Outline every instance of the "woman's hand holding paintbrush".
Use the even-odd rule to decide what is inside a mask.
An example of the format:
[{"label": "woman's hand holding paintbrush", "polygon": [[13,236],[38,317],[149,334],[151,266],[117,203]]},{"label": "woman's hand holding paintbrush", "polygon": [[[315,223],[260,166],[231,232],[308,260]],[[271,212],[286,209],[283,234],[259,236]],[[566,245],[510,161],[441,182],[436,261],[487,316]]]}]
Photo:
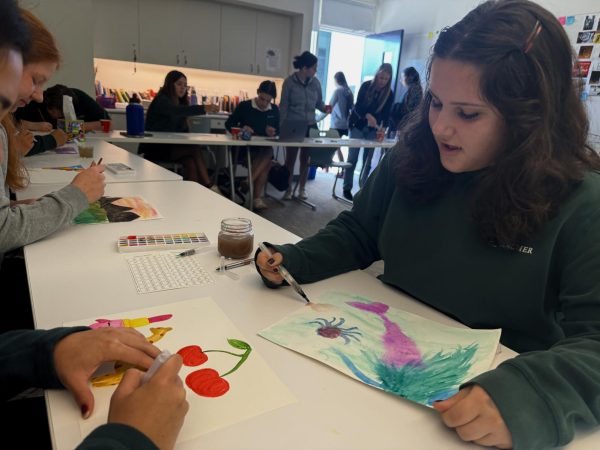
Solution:
[{"label": "woman's hand holding paintbrush", "polygon": [[105,184],[104,165],[93,163],[90,167],[81,171],[73,180],[71,184],[73,185],[82,191],[86,197],[89,203],[92,203],[99,199],[104,193]]},{"label": "woman's hand holding paintbrush", "polygon": [[310,301],[302,289],[292,276],[282,264],[283,260],[283,256],[279,252],[272,253],[270,249],[262,242],[259,246],[261,250],[257,257],[256,262],[262,275],[270,281],[274,283],[280,284],[285,280],[306,302],[310,304]]}]

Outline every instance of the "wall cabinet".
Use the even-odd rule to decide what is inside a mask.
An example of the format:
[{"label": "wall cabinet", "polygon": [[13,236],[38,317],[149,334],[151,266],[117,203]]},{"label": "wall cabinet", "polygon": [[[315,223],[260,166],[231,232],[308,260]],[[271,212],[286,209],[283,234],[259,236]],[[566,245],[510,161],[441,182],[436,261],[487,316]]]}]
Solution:
[{"label": "wall cabinet", "polygon": [[290,65],[291,17],[213,1],[187,0],[93,0],[95,18],[94,39],[94,57],[131,61],[135,58],[140,62],[172,66],[224,71],[270,77],[286,77],[291,71]]},{"label": "wall cabinet", "polygon": [[140,44],[142,48],[140,61],[147,63],[215,70],[219,70],[220,4],[190,0],[175,0],[167,3],[163,0],[144,0],[140,6]]},{"label": "wall cabinet", "polygon": [[220,70],[234,72],[277,77],[286,77],[289,72],[289,54],[291,21],[290,17],[229,5],[222,5],[221,22]]},{"label": "wall cabinet", "polygon": [[94,57],[127,61],[132,61],[139,56],[140,44],[139,39],[138,0],[94,0],[92,4],[94,20]]}]

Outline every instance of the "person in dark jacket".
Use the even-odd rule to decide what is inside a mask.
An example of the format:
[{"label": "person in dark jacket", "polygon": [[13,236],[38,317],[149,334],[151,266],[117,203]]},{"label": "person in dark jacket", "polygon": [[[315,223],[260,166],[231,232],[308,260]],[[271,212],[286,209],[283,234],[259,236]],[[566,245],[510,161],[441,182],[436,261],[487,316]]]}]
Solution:
[{"label": "person in dark jacket", "polygon": [[[230,133],[233,126],[248,132],[252,135],[275,137],[279,132],[279,123],[280,117],[278,108],[273,102],[277,95],[277,91],[275,83],[269,79],[261,82],[257,90],[257,97],[241,102],[236,108],[225,123],[226,128]],[[263,198],[264,191],[267,181],[273,154],[273,146],[267,146],[263,147],[254,146],[244,149],[251,152],[252,176],[254,191],[253,209],[258,210],[268,208]],[[241,151],[239,156],[242,162],[247,158]]]},{"label": "person in dark jacket", "polygon": [[[394,97],[391,85],[393,75],[392,66],[385,62],[379,68],[373,80],[366,81],[360,87],[356,101],[349,118],[350,138],[373,140],[376,139],[378,130],[382,130],[388,125],[389,114]],[[353,166],[345,171],[343,189],[343,194],[346,199],[352,200],[352,194],[354,171],[356,167],[360,150],[359,146],[349,148],[348,160]],[[372,156],[372,150],[363,151],[363,167],[359,184],[363,185],[370,172],[370,160]]]},{"label": "person in dark jacket", "polygon": [[414,67],[406,67],[403,71],[402,83],[407,89],[399,103],[395,103],[391,108],[390,117],[389,136],[394,137],[396,131],[400,130],[402,123],[406,121],[408,117],[408,115],[418,107],[423,97],[423,92],[419,74]]},{"label": "person in dark jacket", "polygon": [[[94,398],[89,386],[89,378],[104,362],[119,361],[147,370],[160,353],[159,349],[147,341],[141,333],[131,328],[105,328],[94,330],[84,327],[66,327],[47,330],[17,330],[4,333],[0,342],[0,389],[3,402],[10,399],[25,389],[33,387],[54,389],[65,388],[72,393],[83,418],[87,419],[92,414],[94,407]],[[172,449],[183,423],[189,407],[184,386],[178,374],[183,362],[179,355],[174,355],[166,361],[147,383],[142,385],[143,372],[133,367],[126,372],[112,397],[108,414],[108,423],[97,428],[78,445],[77,450],[104,448],[108,449],[136,448],[147,450]],[[4,440],[10,439],[10,435],[5,435]]]},{"label": "person in dark jacket", "polygon": [[73,99],[73,105],[77,119],[84,121],[84,131],[102,131],[100,119],[110,119],[108,113],[91,97],[82,90],[58,84],[45,90],[43,94],[43,101],[39,103],[34,101],[16,110],[15,115],[20,128],[32,131],[47,131],[49,134],[35,136],[35,141],[29,150],[24,152],[27,157],[62,146],[66,142],[67,136],[63,130],[57,128],[58,120],[64,118],[63,109],[63,96],[67,95]]},{"label": "person in dark jacket", "polygon": [[[146,115],[145,130],[150,131],[177,132],[189,132],[187,118],[196,115],[218,112],[218,107],[214,105],[190,105],[188,93],[187,78],[182,72],[174,70],[166,75],[163,85],[149,107]],[[205,162],[202,156],[203,149],[199,146],[180,144],[140,144],[138,152],[143,153],[146,159],[157,161],[172,161],[182,163],[184,172],[184,179],[198,182],[210,188],[213,184],[208,174]]]}]

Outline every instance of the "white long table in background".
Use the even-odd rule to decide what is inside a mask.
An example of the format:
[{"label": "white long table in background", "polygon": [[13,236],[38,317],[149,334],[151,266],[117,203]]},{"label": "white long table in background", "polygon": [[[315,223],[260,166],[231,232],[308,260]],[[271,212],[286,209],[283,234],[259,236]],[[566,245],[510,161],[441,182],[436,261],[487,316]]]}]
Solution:
[{"label": "white long table in background", "polygon": [[[328,149],[341,146],[371,148],[390,148],[394,146],[396,141],[388,139],[380,142],[371,140],[340,138],[329,138],[325,137],[305,138],[301,141],[276,141],[257,136],[248,141],[233,138],[227,134],[187,133],[161,132],[150,132],[151,136],[143,137],[128,137],[123,135],[124,130],[113,130],[108,133],[97,132],[88,134],[87,138],[92,141],[99,140],[115,143],[143,143],[212,146],[222,147],[226,150],[229,169],[230,185],[234,186],[234,165],[232,159],[231,147],[261,146],[298,147],[323,148]],[[251,156],[248,152],[247,161],[249,186],[250,208],[252,208],[252,201],[254,196],[252,178]],[[235,192],[231,188],[230,199],[234,200]]]},{"label": "white long table in background", "polygon": [[[195,183],[169,182],[114,183],[106,186],[107,195],[118,196],[141,195],[160,211],[165,219],[137,222],[74,226],[24,248],[35,323],[38,328],[56,327],[68,322],[196,298],[211,297],[219,306],[298,399],[296,403],[207,434],[177,446],[177,450],[244,449],[278,450],[333,449],[347,450],[382,449],[442,449],[449,450],[477,448],[463,442],[441,422],[436,412],[398,397],[364,385],[318,362],[260,338],[256,333],[301,307],[304,302],[289,288],[271,290],[264,286],[252,264],[236,270],[241,279],[235,280],[215,274],[219,258],[215,247],[201,256],[205,268],[214,274],[215,284],[144,294],[137,293],[122,254],[117,253],[116,240],[121,235],[204,231],[214,246],[222,219],[228,217],[246,217],[252,219],[256,243],[266,240],[274,243],[297,242],[298,237]],[[345,291],[368,297],[448,325],[463,326],[382,283],[366,272],[356,271],[304,286],[307,293],[312,299],[329,290]],[[46,391],[47,401],[54,449],[73,449],[81,439],[78,423],[80,412],[66,391]],[[581,436],[568,448],[574,450],[597,449],[598,433]],[[516,354],[503,347],[494,365]]]},{"label": "white long table in background", "polygon": [[150,132],[151,136],[145,137],[128,137],[123,135],[124,130],[113,130],[108,133],[96,132],[85,135],[88,140],[101,140],[109,142],[152,143],[194,145],[239,146],[269,146],[326,148],[334,146],[342,146],[372,148],[376,147],[389,148],[395,145],[395,141],[387,139],[381,142],[360,139],[338,138],[334,139],[325,137],[313,138],[306,138],[302,141],[275,141],[256,136],[247,141],[236,139],[227,134],[189,133],[159,132]]}]

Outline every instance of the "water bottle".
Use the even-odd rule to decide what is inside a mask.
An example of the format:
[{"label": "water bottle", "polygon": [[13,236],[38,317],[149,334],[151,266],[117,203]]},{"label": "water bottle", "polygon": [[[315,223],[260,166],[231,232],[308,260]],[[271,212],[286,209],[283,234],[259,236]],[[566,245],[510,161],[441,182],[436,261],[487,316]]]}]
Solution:
[{"label": "water bottle", "polygon": [[134,93],[130,100],[130,101],[126,108],[126,121],[127,135],[132,136],[144,136],[144,109],[140,102],[140,100],[136,94]]},{"label": "water bottle", "polygon": [[198,104],[198,100],[195,88],[193,86],[191,89],[190,104],[192,105],[196,105]]}]

